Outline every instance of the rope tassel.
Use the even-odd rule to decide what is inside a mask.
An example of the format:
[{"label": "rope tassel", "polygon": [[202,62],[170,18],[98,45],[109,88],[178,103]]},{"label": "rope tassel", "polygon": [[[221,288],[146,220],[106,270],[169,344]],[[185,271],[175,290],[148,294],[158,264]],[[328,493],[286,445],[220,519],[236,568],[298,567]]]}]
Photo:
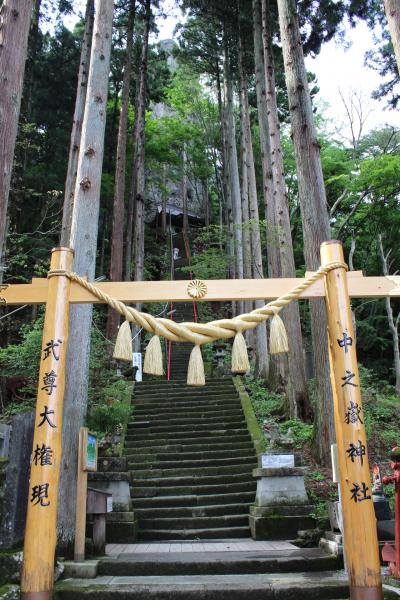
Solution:
[{"label": "rope tassel", "polygon": [[132,363],[133,359],[132,340],[131,327],[129,321],[125,320],[119,328],[114,349],[113,356],[115,359]]},{"label": "rope tassel", "polygon": [[274,315],[271,321],[270,332],[270,351],[273,355],[286,353],[289,352],[287,335],[284,323],[278,313],[280,311],[275,308]]},{"label": "rope tassel", "polygon": [[200,345],[195,345],[191,352],[189,361],[187,377],[187,385],[200,387],[205,385],[205,377],[203,360]]},{"label": "rope tassel", "polygon": [[249,371],[250,367],[248,356],[247,347],[245,339],[241,331],[238,331],[235,336],[232,348],[231,371],[233,373],[245,373]]},{"label": "rope tassel", "polygon": [[149,342],[146,349],[144,361],[143,372],[147,374],[153,375],[160,376],[164,375],[162,349],[160,339],[158,335],[154,335]]}]

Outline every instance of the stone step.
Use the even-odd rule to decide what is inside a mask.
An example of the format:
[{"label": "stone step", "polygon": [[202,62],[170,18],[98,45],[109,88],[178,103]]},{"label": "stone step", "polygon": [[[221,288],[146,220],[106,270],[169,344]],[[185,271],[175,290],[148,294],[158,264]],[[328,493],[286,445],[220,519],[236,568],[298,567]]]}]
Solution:
[{"label": "stone step", "polygon": [[131,479],[132,487],[136,485],[162,488],[167,487],[177,487],[177,496],[182,486],[194,488],[202,487],[205,485],[218,485],[226,492],[227,486],[243,483],[253,483],[254,490],[256,486],[256,482],[248,468],[243,472],[237,472],[236,470],[230,474],[221,474],[201,475],[193,476],[192,474],[184,475],[180,473],[176,475],[169,473],[167,477],[160,477],[155,475],[151,478],[136,477],[132,475]]},{"label": "stone step", "polygon": [[252,493],[254,502],[256,489],[252,481],[220,485],[186,485],[179,489],[173,486],[164,485],[159,487],[145,486],[138,485],[131,489],[131,496],[134,506],[138,497],[142,500],[150,498],[158,499],[165,498],[166,504],[169,498],[175,498],[191,496],[205,497],[208,498],[210,494],[215,494],[215,498],[214,503],[225,502],[226,495],[237,494],[245,494]]},{"label": "stone step", "polygon": [[198,469],[221,466],[222,467],[230,466],[233,468],[237,465],[249,464],[249,470],[252,466],[256,467],[257,463],[253,452],[246,455],[240,454],[236,456],[217,458],[219,457],[194,459],[186,460],[186,456],[172,460],[159,461],[156,456],[148,461],[143,461],[141,456],[133,456],[134,460],[128,458],[128,466],[130,471],[136,472],[142,469],[146,470],[151,469],[164,471],[165,470],[177,470],[184,474],[188,470]]},{"label": "stone step", "polygon": [[146,411],[135,412],[135,420],[130,421],[127,427],[127,431],[136,429],[136,422],[147,421],[150,426],[179,424],[211,422],[219,422],[224,423],[236,420],[243,420],[243,412],[238,408],[219,410],[209,410],[205,411],[197,410],[193,412],[189,410],[185,411],[179,411],[171,413],[160,411],[161,412],[154,411],[150,412]]},{"label": "stone step", "polygon": [[[135,479],[146,479],[158,477],[159,478],[165,478],[169,476],[184,477],[190,477],[210,475],[229,475],[233,473],[237,474],[242,473],[246,473],[251,474],[251,462],[242,464],[240,463],[233,466],[229,465],[225,466],[217,466],[180,468],[160,469],[131,469],[132,477]],[[257,466],[255,463],[254,468]]]},{"label": "stone step", "polygon": [[248,513],[246,513],[245,510],[238,514],[229,514],[201,517],[159,517],[154,516],[150,518],[147,517],[139,519],[139,532],[151,530],[160,530],[164,531],[171,530],[187,530],[223,528],[240,527],[248,527]]},{"label": "stone step", "polygon": [[149,403],[135,403],[135,407],[133,417],[137,411],[145,412],[143,411],[157,411],[161,414],[165,411],[176,412],[181,413],[187,411],[194,411],[203,409],[216,410],[226,410],[238,408],[242,408],[238,398],[215,398],[200,399],[195,402],[191,402],[188,398],[185,402],[170,400],[167,402],[156,401]]},{"label": "stone step", "polygon": [[192,406],[197,404],[197,402],[202,402],[205,404],[214,405],[215,402],[220,401],[225,401],[228,403],[240,405],[240,401],[234,391],[230,392],[212,392],[202,393],[192,392],[192,395],[188,392],[181,395],[164,393],[160,391],[157,395],[137,397],[134,398],[134,405],[137,407],[148,407],[159,406],[164,407],[173,403],[179,406],[187,405]]},{"label": "stone step", "polygon": [[[114,511],[113,509],[113,511],[106,514],[106,521],[109,522],[133,522],[135,519],[135,513],[131,511],[122,511],[124,512],[118,511]],[[92,521],[92,516],[90,516],[89,518],[88,516],[88,520]]]},{"label": "stone step", "polygon": [[[183,416],[179,418],[175,418],[153,419],[152,421],[148,421],[149,425],[145,429],[151,432],[174,431],[186,430],[203,426],[225,426],[235,424],[241,425],[245,423],[243,414],[237,414],[239,415],[227,416],[222,418],[214,417],[212,415],[201,417],[191,417]],[[130,423],[127,427],[127,435],[134,433],[139,428],[143,428],[142,421]]]},{"label": "stone step", "polygon": [[[157,391],[160,389],[164,390],[193,391],[193,386],[187,385],[186,376],[177,377],[172,381],[168,381],[165,379],[157,379],[144,381],[144,382],[135,384],[135,393],[143,393],[149,391]],[[231,378],[221,379],[216,379],[212,378],[212,379],[207,380],[206,384],[199,389],[236,388]]]},{"label": "stone step", "polygon": [[248,492],[225,493],[212,495],[194,495],[160,496],[156,496],[141,498],[133,498],[133,503],[135,510],[143,508],[150,509],[153,507],[165,508],[170,507],[179,508],[209,506],[212,502],[215,506],[226,505],[231,503],[248,504],[254,503],[255,493],[255,489]]},{"label": "stone step", "polygon": [[[162,439],[172,443],[174,440],[185,439],[185,440],[192,439],[196,437],[205,438],[210,443],[212,443],[214,437],[228,437],[234,441],[238,435],[247,435],[248,439],[250,436],[247,430],[245,427],[222,428],[218,425],[215,425],[215,428],[211,428],[198,427],[194,430],[188,431],[187,427],[179,431],[163,432],[165,437],[161,437],[158,432],[143,432],[132,434],[126,437],[127,441],[132,440],[151,440],[159,442]],[[190,438],[186,437],[190,434]]]},{"label": "stone step", "polygon": [[163,486],[142,485],[143,483],[133,487],[131,491],[131,498],[161,497],[168,496],[190,495],[207,496],[214,493],[216,503],[219,496],[225,496],[232,493],[244,493],[251,492],[255,495],[256,488],[251,480],[236,483],[216,485],[211,484],[193,485],[184,485],[178,489],[174,486],[168,486],[168,481],[162,480]]},{"label": "stone step", "polygon": [[232,380],[220,380],[208,379],[204,386],[192,386],[187,384],[186,377],[186,372],[184,368],[185,375],[182,373],[181,377],[177,377],[172,381],[161,380],[159,381],[155,380],[136,384],[134,389],[135,393],[139,394],[151,392],[158,392],[159,389],[169,392],[177,392],[181,393],[182,391],[187,393],[194,390],[202,391],[224,389],[235,389],[235,385]]},{"label": "stone step", "polygon": [[[178,455],[202,452],[206,452],[210,448],[209,443],[201,443],[197,444],[183,444],[161,445],[151,445],[151,449],[160,456],[163,456],[167,454],[180,454]],[[227,451],[231,451],[244,452],[248,450],[254,451],[254,447],[253,442],[249,441],[239,442],[236,441],[232,442],[221,442],[215,441],[212,445],[212,452]],[[125,456],[134,452],[143,455],[147,455],[149,451],[149,446],[135,446],[132,441],[125,443]]]},{"label": "stone step", "polygon": [[184,379],[176,380],[173,382],[162,381],[150,382],[149,381],[142,384],[136,384],[134,391],[135,396],[140,396],[148,394],[152,394],[165,393],[172,394],[176,393],[180,394],[184,393],[188,394],[191,392],[211,392],[211,393],[225,390],[233,393],[236,389],[232,381],[218,382],[211,380],[207,381],[206,385],[200,387],[188,386],[186,380],[186,374]]},{"label": "stone step", "polygon": [[[165,378],[161,378],[147,379],[141,383],[135,383],[135,392],[143,392],[147,390],[155,390],[159,387],[172,390],[177,389],[187,389],[185,390],[193,389],[193,386],[187,385],[187,376],[186,373],[175,377],[169,381]],[[223,387],[230,387],[235,386],[233,379],[228,377],[228,378],[221,379],[207,378],[205,385],[200,387],[203,389]]]},{"label": "stone step", "polygon": [[[260,540],[284,540],[296,538],[298,530],[314,529],[316,525],[315,519],[309,516],[303,515],[288,515],[282,516],[278,514],[265,520],[262,528],[254,530],[253,539]],[[250,524],[253,532],[253,525],[254,517],[250,516]]]},{"label": "stone step", "polygon": [[242,444],[247,444],[252,443],[249,433],[241,431],[241,433],[237,432],[234,438],[232,438],[225,436],[220,436],[211,432],[212,436],[203,436],[193,437],[189,434],[190,437],[185,438],[183,442],[181,438],[175,440],[163,438],[152,439],[137,439],[135,435],[129,440],[125,440],[125,448],[132,448],[142,449],[150,447],[152,448],[167,447],[181,447],[186,449],[202,447],[209,448],[211,443],[213,448],[217,446],[234,447],[241,447]]},{"label": "stone step", "polygon": [[192,386],[187,384],[186,377],[186,369],[184,369],[184,378],[182,374],[181,380],[174,385],[172,383],[164,382],[156,382],[154,386],[148,383],[144,383],[141,387],[137,383],[134,390],[135,395],[148,394],[158,394],[160,390],[164,393],[173,394],[175,393],[180,394],[186,394],[190,392],[203,393],[208,393],[221,390],[235,391],[235,385],[232,381],[228,382],[215,382],[212,380],[208,380],[204,386]]},{"label": "stone step", "polygon": [[142,519],[165,518],[169,518],[173,519],[189,517],[194,518],[201,517],[225,515],[248,515],[248,513],[250,502],[246,503],[230,504],[224,504],[182,507],[183,506],[162,508],[158,507],[150,507],[140,508],[135,506],[135,513],[142,523]]},{"label": "stone step", "polygon": [[220,527],[201,529],[167,529],[163,530],[159,529],[148,529],[144,531],[139,531],[139,539],[143,541],[160,540],[178,541],[183,540],[210,539],[223,539],[246,538],[250,537],[250,531],[248,526],[239,526],[235,527]]},{"label": "stone step", "polygon": [[110,581],[109,577],[105,576],[94,579],[68,579],[58,582],[55,589],[57,600],[204,600],[274,600],[328,600],[348,598],[349,593],[347,580],[344,576],[334,572],[315,572],[311,573],[289,573],[263,574],[255,573],[238,575],[234,574],[218,575],[188,575],[154,576],[150,579],[146,576],[116,577]]},{"label": "stone step", "polygon": [[252,574],[310,572],[339,569],[342,565],[341,561],[332,555],[328,555],[317,548],[297,549],[281,551],[267,550],[262,551],[208,552],[177,552],[155,553],[145,553],[135,552],[134,558],[126,558],[121,556],[117,559],[111,558],[104,559],[99,562],[98,569],[98,575],[125,576],[146,576],[150,577],[162,575],[199,575]]},{"label": "stone step", "polygon": [[217,460],[227,460],[241,457],[252,458],[254,461],[254,449],[249,444],[247,448],[233,449],[232,448],[220,450],[221,449],[214,449],[206,451],[203,450],[195,452],[177,452],[173,453],[157,452],[147,454],[135,451],[130,452],[126,448],[124,454],[129,461],[132,461],[137,458],[142,463],[159,463],[163,468],[165,463],[169,463],[173,461],[178,461],[181,463],[183,458],[187,461],[206,460],[210,459]]},{"label": "stone step", "polygon": [[[106,537],[107,543],[133,543],[136,541],[138,533],[138,527],[137,522],[131,522],[121,521],[117,522],[111,521],[106,521]],[[93,527],[92,523],[87,523],[87,528],[86,533],[89,538],[93,538]]]},{"label": "stone step", "polygon": [[[215,418],[219,417],[236,415],[242,413],[242,409],[239,403],[238,405],[226,406],[211,406],[207,405],[202,407],[195,405],[187,408],[189,410],[178,410],[174,407],[171,408],[164,406],[161,412],[159,409],[149,408],[137,409],[135,406],[134,415],[134,420],[140,420],[146,418],[149,420],[157,419],[165,420],[178,418],[182,418],[182,415],[190,414],[194,418],[200,418],[205,416],[209,416]],[[134,422],[133,420],[129,424]]]}]

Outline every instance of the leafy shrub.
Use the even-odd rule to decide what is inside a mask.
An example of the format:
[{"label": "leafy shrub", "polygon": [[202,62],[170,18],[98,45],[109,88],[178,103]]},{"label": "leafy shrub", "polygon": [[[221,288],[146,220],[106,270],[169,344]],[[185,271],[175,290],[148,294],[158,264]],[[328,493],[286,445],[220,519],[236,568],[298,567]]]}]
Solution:
[{"label": "leafy shrub", "polygon": [[116,400],[109,404],[100,404],[92,407],[88,416],[88,425],[91,430],[101,434],[109,434],[117,432],[119,428],[123,426],[129,418],[131,413],[131,405]]},{"label": "leafy shrub", "polygon": [[280,428],[283,433],[286,433],[290,428],[295,443],[295,447],[302,448],[306,444],[312,442],[313,434],[313,425],[307,424],[297,419],[292,419],[284,422],[280,425]]},{"label": "leafy shrub", "polygon": [[17,344],[10,344],[4,348],[0,348],[0,367],[2,376],[8,377],[21,376],[37,381],[38,376],[42,338],[42,334],[44,318],[42,314],[37,320],[31,323],[22,325],[20,329],[21,338],[21,342]]},{"label": "leafy shrub", "polygon": [[91,390],[91,401],[88,414],[88,424],[91,429],[99,433],[108,434],[114,433],[128,422],[131,412],[131,407],[130,403],[132,392],[132,382],[119,378],[101,386],[97,386]]},{"label": "leafy shrub", "polygon": [[286,412],[286,399],[284,395],[273,392],[267,389],[265,381],[252,377],[250,377],[245,379],[245,385],[250,397],[256,417],[260,425],[262,425],[264,420],[275,416],[284,417]]}]

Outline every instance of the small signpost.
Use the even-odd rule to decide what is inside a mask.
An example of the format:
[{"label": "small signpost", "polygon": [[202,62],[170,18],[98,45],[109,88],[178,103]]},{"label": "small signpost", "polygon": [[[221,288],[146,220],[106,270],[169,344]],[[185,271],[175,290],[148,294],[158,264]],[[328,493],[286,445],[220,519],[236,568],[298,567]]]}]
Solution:
[{"label": "small signpost", "polygon": [[292,468],[295,466],[294,461],[294,455],[292,454],[282,455],[284,454],[263,454],[261,458],[261,464],[262,468]]},{"label": "small signpost", "polygon": [[142,382],[142,356],[141,352],[134,352],[133,355],[133,364],[134,370],[136,367],[135,377],[135,381],[138,382]]},{"label": "small signpost", "polygon": [[87,480],[89,471],[93,472],[97,471],[97,439],[95,435],[89,432],[87,428],[81,427],[79,435],[79,451],[78,462],[77,485],[77,496],[76,509],[75,532],[74,561],[79,562],[85,560],[86,518],[87,492]]},{"label": "small signpost", "polygon": [[94,472],[97,471],[97,438],[95,434],[88,432],[86,428],[82,428],[84,437],[84,449],[87,448],[83,455],[83,469],[88,472],[90,471]]}]

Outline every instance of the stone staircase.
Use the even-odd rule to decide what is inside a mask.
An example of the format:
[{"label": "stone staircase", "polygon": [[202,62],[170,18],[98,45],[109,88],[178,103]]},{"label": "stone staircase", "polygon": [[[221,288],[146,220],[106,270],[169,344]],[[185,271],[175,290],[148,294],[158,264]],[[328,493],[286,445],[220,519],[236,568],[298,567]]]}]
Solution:
[{"label": "stone staircase", "polygon": [[177,379],[172,382],[160,381],[149,381],[136,385],[134,419],[128,426],[124,452],[127,458],[132,482],[131,494],[133,507],[139,523],[139,540],[175,540],[241,538],[250,536],[248,521],[249,505],[254,502],[255,488],[252,470],[257,464],[254,448],[248,432],[239,397],[231,379],[213,379],[203,388],[189,388],[184,380]]},{"label": "stone staircase", "polygon": [[[125,441],[124,452],[130,474],[132,507],[139,524],[139,543],[135,543],[130,534],[114,540],[125,543],[109,545],[109,556],[89,565],[85,574],[79,574],[74,563],[66,572],[66,580],[57,583],[54,597],[58,600],[276,600],[323,600],[348,598],[347,577],[337,571],[342,561],[318,548],[300,549],[289,543],[268,542],[265,547],[250,539],[249,508],[255,499],[256,483],[251,471],[258,465],[254,446],[247,427],[239,395],[231,378],[211,378],[203,388],[187,387],[186,382],[187,365],[192,346],[188,344],[172,344],[171,381],[150,379],[135,386],[133,419],[129,424]],[[189,304],[175,305],[174,321],[193,321],[193,306]],[[177,240],[173,245],[182,248]]]}]

